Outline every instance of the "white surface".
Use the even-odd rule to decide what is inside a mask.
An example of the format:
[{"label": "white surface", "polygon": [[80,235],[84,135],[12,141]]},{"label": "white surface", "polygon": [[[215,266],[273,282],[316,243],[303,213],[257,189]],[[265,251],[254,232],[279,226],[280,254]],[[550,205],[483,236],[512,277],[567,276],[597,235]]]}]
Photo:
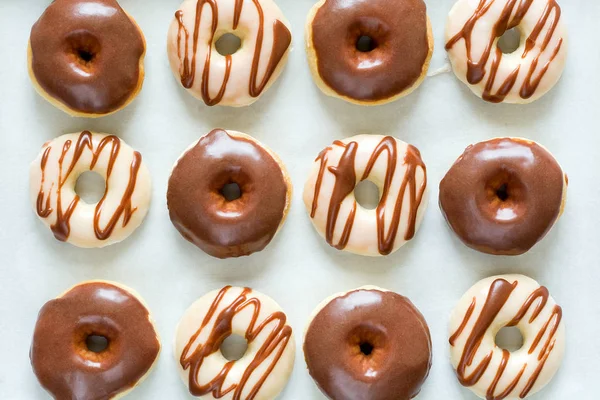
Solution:
[{"label": "white surface", "polygon": [[[176,371],[171,347],[177,322],[190,303],[209,291],[227,284],[250,286],[272,297],[285,309],[299,338],[312,308],[329,295],[371,283],[407,295],[424,314],[431,328],[434,350],[434,366],[418,400],[476,399],[455,380],[448,358],[447,325],[450,312],[463,293],[482,277],[503,273],[523,273],[548,286],[554,299],[563,306],[567,335],[567,348],[563,366],[553,381],[535,399],[593,399],[600,366],[599,322],[600,304],[595,295],[600,277],[598,239],[600,212],[596,199],[600,198],[597,117],[600,107],[598,94],[600,62],[595,25],[600,14],[600,2],[573,0],[561,2],[570,33],[570,50],[566,72],[556,88],[538,102],[525,106],[491,105],[478,99],[450,73],[428,78],[414,94],[384,107],[363,108],[325,97],[313,85],[304,55],[304,22],[313,0],[278,0],[292,26],[295,43],[289,62],[279,81],[254,105],[245,109],[208,108],[186,93],[172,77],[166,54],[166,31],[180,0],[122,0],[122,5],[138,20],[148,40],[147,79],[139,97],[125,111],[97,120],[73,119],[54,108],[36,94],[26,74],[26,46],[30,28],[50,0],[0,0],[0,183],[0,251],[2,265],[0,269],[0,399],[46,399],[29,366],[29,345],[38,310],[47,301],[79,281],[95,278],[119,281],[138,290],[151,306],[165,348],[155,372],[128,398],[135,399],[189,399]],[[294,202],[286,225],[267,250],[246,259],[224,261],[214,260],[181,238],[169,221],[165,200],[166,184],[173,163],[188,144],[216,126],[250,133],[277,151],[287,165],[295,185]],[[314,231],[301,201],[302,187],[316,154],[331,141],[361,133],[392,134],[419,147],[427,164],[431,186],[431,203],[416,239],[388,258],[370,259],[339,252],[329,247]],[[437,186],[444,173],[469,143],[504,135],[529,137],[549,147],[570,176],[569,198],[565,214],[546,239],[526,255],[514,258],[487,256],[468,249],[450,233],[437,207]],[[28,170],[45,140],[82,129],[114,133],[141,151],[154,179],[153,203],[147,221],[126,242],[100,250],[83,250],[57,242],[32,211],[28,199]],[[306,372],[299,342],[294,373],[282,400],[323,399]],[[442,31],[453,0],[427,0],[436,40],[432,71],[445,63]]]}]

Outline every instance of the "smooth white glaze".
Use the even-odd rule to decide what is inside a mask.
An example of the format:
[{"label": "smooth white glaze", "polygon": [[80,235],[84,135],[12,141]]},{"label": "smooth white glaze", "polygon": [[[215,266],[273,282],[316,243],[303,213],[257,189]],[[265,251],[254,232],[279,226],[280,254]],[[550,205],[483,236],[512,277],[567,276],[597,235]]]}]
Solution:
[{"label": "smooth white glaze", "polygon": [[[263,40],[260,53],[257,82],[261,81],[265,75],[269,61],[274,40],[273,24],[278,20],[290,30],[290,24],[273,0],[243,0],[241,16],[237,27],[234,31],[234,13],[237,0],[212,0],[204,3],[199,26],[197,51],[195,58],[195,72],[193,86],[187,90],[195,97],[202,100],[202,89],[205,71],[205,62],[208,55],[210,59],[208,75],[208,92],[211,98],[216,98],[225,78],[227,58],[219,53],[214,45],[223,34],[231,33],[241,38],[241,47],[232,55],[231,70],[223,97],[218,104],[237,107],[250,105],[261,96],[253,97],[250,93],[249,86],[251,79],[251,67],[254,58],[260,23],[260,15],[257,8],[260,7],[264,18]],[[174,18],[168,31],[167,50],[171,68],[177,80],[181,82],[181,74],[184,67],[181,60],[185,55],[185,39],[180,36],[178,19]],[[190,36],[187,54],[191,63],[193,56],[193,38],[197,6],[202,0],[185,0],[178,9],[183,13],[182,21]],[[290,47],[286,52],[262,93],[276,80],[285,64]],[[217,26],[213,39],[211,30],[213,15],[210,3],[216,4],[217,12]]]},{"label": "smooth white glaze", "polygon": [[[220,292],[225,289],[212,291],[195,302],[186,310],[177,327],[175,338],[174,353],[178,370],[183,381],[189,389],[190,369],[183,369],[181,363],[182,353],[194,335],[200,330],[195,342],[186,354],[188,357],[206,343],[218,317],[226,308],[231,306],[242,293],[244,288],[230,287],[222,298],[207,325],[202,328],[204,320]],[[283,390],[292,372],[295,358],[295,342],[293,332],[288,340],[278,361],[275,361],[275,355],[284,342],[279,342],[274,350],[254,371],[243,388],[240,397],[235,397],[236,391],[232,391],[220,398],[225,400],[237,398],[247,399],[250,392],[261,379],[266,375],[264,382],[257,391],[254,400],[272,400]],[[260,307],[254,329],[275,313],[283,313],[281,307],[269,297],[252,289],[247,296],[245,303],[251,303],[233,317],[232,324],[232,334],[244,337],[250,328],[253,314],[257,309],[254,304],[258,303]],[[270,336],[277,328],[277,320],[275,319],[267,323],[264,328],[253,341],[249,342],[246,352],[240,359],[234,362],[221,387],[225,389],[239,384],[242,377]],[[228,361],[219,350],[205,357],[198,371],[197,377],[200,384],[206,384],[219,375],[229,361]],[[209,393],[199,398],[213,399],[213,395]],[[270,373],[266,369],[274,363],[274,367]]]},{"label": "smooth white glaze", "polygon": [[[505,368],[492,395],[496,398],[516,399],[527,397],[542,389],[552,378],[560,366],[565,350],[565,326],[561,319],[562,312],[557,315],[554,311],[556,303],[550,295],[543,307],[541,298],[535,299],[517,326],[523,337],[523,345],[519,350],[511,352]],[[455,337],[454,345],[450,345],[451,364],[457,369],[469,338],[486,302],[491,285],[498,279],[503,279],[513,285],[516,281],[516,286],[485,333],[471,363],[466,366],[465,375],[471,376],[487,355],[492,355],[489,364],[478,381],[470,388],[480,398],[485,398],[501,368],[503,357],[503,350],[494,343],[497,332],[514,319],[527,300],[540,286],[534,279],[521,275],[502,275],[487,278],[478,282],[465,293],[451,314],[449,329],[449,337]],[[542,368],[541,372],[525,396],[520,396],[530,382],[537,368]],[[525,369],[517,384],[503,397],[499,397],[518,376],[526,364]],[[470,307],[473,307],[472,312],[461,334],[456,334],[467,315]],[[536,318],[532,317],[538,306],[542,307]],[[558,322],[554,336],[550,335]]]},{"label": "smooth white glaze", "polygon": [[[40,153],[30,166],[30,201],[37,214],[40,193],[43,192],[42,202],[44,206],[48,204],[51,211],[48,216],[37,215],[50,229],[58,220],[58,194],[60,190],[60,207],[64,213],[78,197],[75,188],[79,176],[83,173],[91,170],[101,175],[108,186],[103,204],[100,208],[99,228],[103,230],[118,211],[130,184],[132,166],[136,152],[118,137],[119,147],[110,176],[107,180],[109,161],[114,147],[110,142],[100,150],[98,145],[110,135],[95,133],[91,133],[93,152],[88,146],[84,149],[78,161],[74,164],[71,173],[69,169],[73,160],[75,149],[81,133],[65,134],[44,144]],[[98,203],[89,204],[79,199],[69,220],[70,232],[66,241],[76,246],[86,248],[107,246],[124,240],[140,225],[148,212],[151,196],[151,180],[149,172],[143,161],[141,160],[131,195],[131,207],[132,213],[128,222],[124,224],[125,211],[121,213],[111,233],[104,239],[97,238],[94,220]],[[95,153],[100,151],[93,169],[91,167]],[[65,151],[61,166],[60,160],[67,143],[71,146]],[[42,169],[43,154],[47,155],[45,167]],[[62,181],[62,188],[58,185]]]},{"label": "smooth white glaze", "polygon": [[[567,54],[567,31],[559,12],[560,8],[551,8],[551,5],[556,5],[555,0],[458,0],[449,13],[445,34],[446,44],[466,26],[476,15],[480,15],[474,26],[469,49],[467,41],[461,39],[447,50],[455,74],[462,81],[478,96],[482,97],[487,85],[491,84],[491,93],[495,94],[518,68],[518,76],[503,102],[510,103],[528,103],[538,99],[549,91],[558,81],[565,66]],[[493,80],[490,73],[495,60],[498,38],[493,39],[490,56],[485,63],[485,74],[482,80],[475,84],[470,84],[467,78],[468,60],[478,63],[493,37],[493,31],[505,9],[509,10],[512,5],[511,21],[513,21],[520,6],[524,8],[527,3],[531,3],[517,28],[521,35],[520,47],[511,54],[502,54],[496,76]],[[533,69],[533,80],[538,77],[547,64],[549,65],[537,88],[529,98],[523,98],[520,94],[521,89],[526,82],[529,71]],[[551,11],[534,41],[528,40],[534,32],[539,22],[543,21],[547,8]],[[526,51],[527,42],[534,45],[530,50]],[[556,22],[555,31],[551,29]],[[536,58],[538,63],[534,65]]]},{"label": "smooth white glaze", "polygon": [[[345,250],[356,254],[370,256],[380,256],[378,234],[377,209],[369,210],[358,204],[353,192],[342,201],[332,240],[334,244],[339,243],[346,222],[350,216],[351,211],[356,205],[356,212],[352,229]],[[334,144],[327,148],[327,161],[318,195],[315,215],[311,220],[320,235],[326,237],[327,224],[331,198],[336,184],[336,178],[329,168],[337,166],[344,152],[345,148]],[[388,197],[385,207],[385,235],[390,235],[390,227],[395,206],[405,177],[409,171],[409,167],[404,160],[409,145],[395,138],[398,156]],[[359,135],[340,141],[345,144],[355,141],[358,145],[354,167],[357,185],[360,182],[368,163],[376,148],[386,136],[378,135]],[[409,187],[407,188],[400,209],[400,217],[396,237],[393,244],[392,253],[406,243],[405,234],[409,228],[409,223],[411,204]],[[368,179],[378,187],[380,196],[383,195],[385,179],[389,167],[387,151],[383,151],[377,159]],[[318,157],[315,161],[304,188],[304,202],[310,217],[315,197],[315,191],[322,161]],[[415,232],[418,230],[428,203],[428,198],[425,169],[416,167],[416,190],[424,189],[422,200],[417,207],[415,228]]]}]

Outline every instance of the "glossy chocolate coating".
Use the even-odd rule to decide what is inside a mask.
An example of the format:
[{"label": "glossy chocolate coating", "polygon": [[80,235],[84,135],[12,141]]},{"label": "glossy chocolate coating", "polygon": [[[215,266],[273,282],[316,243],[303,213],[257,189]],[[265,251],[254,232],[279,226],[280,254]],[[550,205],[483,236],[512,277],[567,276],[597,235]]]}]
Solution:
[{"label": "glossy chocolate coating", "polygon": [[[333,299],[312,320],[307,330],[304,343],[304,353],[309,372],[323,393],[333,400],[400,400],[409,399],[417,395],[429,372],[431,365],[431,342],[429,330],[424,318],[412,303],[406,298],[398,294],[374,289],[358,289]],[[372,351],[368,355],[361,351],[361,345]]]},{"label": "glossy chocolate coating", "polygon": [[[275,235],[282,221],[286,207],[288,187],[281,168],[277,161],[263,147],[251,140],[243,137],[229,135],[225,130],[215,129],[203,138],[182,156],[174,168],[169,181],[167,199],[170,217],[173,224],[185,238],[212,256],[222,258],[245,256],[264,249]],[[221,192],[224,186],[232,183],[238,184],[242,197],[228,202]]]},{"label": "glossy chocolate coating", "polygon": [[538,144],[519,139],[499,138],[469,146],[450,169],[440,184],[440,207],[451,228],[467,246],[486,253],[504,255],[518,255],[526,252],[545,236],[560,215],[563,198],[565,178],[561,167],[550,153]]},{"label": "glossy chocolate coating", "polygon": [[[312,42],[317,58],[318,72],[322,80],[339,95],[362,101],[379,101],[391,98],[410,88],[421,75],[429,53],[429,45],[426,6],[422,0],[327,0],[318,10],[312,23]],[[369,36],[377,46],[371,52],[362,52],[357,49],[357,42],[361,36]]]},{"label": "glossy chocolate coating", "polygon": [[[59,298],[50,301],[44,305],[39,314],[34,333],[30,356],[33,369],[41,385],[57,399],[99,400],[111,398],[134,387],[137,382],[149,371],[159,354],[160,344],[146,308],[136,297],[123,289],[106,282],[92,282],[78,285]],[[108,348],[97,354],[87,349],[86,340],[89,335],[104,336],[108,341]]]},{"label": "glossy chocolate coating", "polygon": [[117,110],[126,104],[134,94],[143,78],[140,74],[140,61],[145,52],[145,42],[140,30],[115,0],[57,0],[52,3],[32,27],[30,39],[32,72],[39,86],[52,98],[62,103],[70,109],[79,113],[94,114],[106,114]]}]

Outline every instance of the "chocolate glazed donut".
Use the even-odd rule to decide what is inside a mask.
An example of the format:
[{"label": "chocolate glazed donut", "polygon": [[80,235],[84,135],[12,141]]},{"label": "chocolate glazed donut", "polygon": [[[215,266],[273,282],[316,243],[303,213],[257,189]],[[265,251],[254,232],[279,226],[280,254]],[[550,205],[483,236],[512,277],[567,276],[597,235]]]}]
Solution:
[{"label": "chocolate glazed donut", "polygon": [[[175,165],[168,184],[167,201],[171,220],[182,236],[210,255],[219,258],[246,256],[264,249],[270,242],[284,222],[291,200],[291,184],[282,164],[275,155],[249,136],[238,132],[216,129],[202,138],[184,153]],[[239,198],[227,199],[224,192],[226,185],[235,184],[241,189]]]},{"label": "chocolate glazed donut", "polygon": [[32,27],[29,48],[29,57],[30,75],[36,90],[53,104],[68,113],[77,116],[100,116],[114,112],[126,106],[137,94],[141,88],[144,76],[143,61],[145,50],[145,40],[138,26],[119,5],[116,0],[55,0]]},{"label": "chocolate glazed donut", "polygon": [[[61,296],[46,303],[41,310],[36,324],[30,354],[32,367],[41,385],[57,399],[103,400],[121,396],[135,387],[150,371],[159,355],[160,345],[157,335],[147,309],[135,295],[121,285],[100,281],[93,281],[79,284]],[[107,340],[107,348],[99,352],[91,351],[86,342],[92,336],[101,336]]]},{"label": "chocolate glazed donut", "polygon": [[534,142],[516,138],[499,138],[469,146],[455,163],[440,183],[440,207],[450,227],[467,246],[484,253],[500,255],[517,255],[525,253],[547,234],[562,212],[566,198],[567,179],[560,166],[552,155],[546,149]]},{"label": "chocolate glazed donut", "polygon": [[343,98],[348,101],[360,104],[382,104],[396,99],[409,93],[418,86],[425,77],[433,49],[433,40],[425,3],[421,0],[323,0],[314,7],[307,25],[307,45],[309,61],[316,81],[325,93]]},{"label": "chocolate glazed donut", "polygon": [[323,393],[333,400],[406,400],[417,396],[431,368],[432,346],[428,326],[423,316],[407,298],[393,292],[373,287],[364,287],[329,299],[319,306],[305,333],[304,352],[309,372]]}]

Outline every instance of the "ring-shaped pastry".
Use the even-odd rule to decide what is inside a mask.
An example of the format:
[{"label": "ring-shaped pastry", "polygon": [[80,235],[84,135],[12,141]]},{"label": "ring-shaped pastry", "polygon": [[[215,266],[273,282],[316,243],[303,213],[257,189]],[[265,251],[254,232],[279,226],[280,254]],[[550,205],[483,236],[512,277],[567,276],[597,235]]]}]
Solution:
[{"label": "ring-shaped pastry", "polygon": [[[227,286],[220,290],[213,291],[200,298],[188,308],[181,319],[176,331],[174,352],[180,375],[192,395],[208,399],[241,399],[270,400],[276,398],[286,385],[292,371],[295,357],[295,344],[292,329],[287,322],[287,317],[278,304],[267,296],[248,288],[233,287]],[[247,340],[247,350],[239,360],[227,360],[220,350],[222,344],[230,335],[239,335]]]},{"label": "ring-shaped pastry", "polygon": [[[168,33],[168,56],[173,73],[187,91],[195,97],[204,101],[207,106],[220,105],[239,107],[252,104],[279,76],[286,62],[292,39],[289,23],[273,0],[185,0],[175,14]],[[224,34],[231,34],[240,38],[241,46],[233,54],[221,55],[217,49],[217,42]]]},{"label": "ring-shaped pastry", "polygon": [[[30,167],[30,196],[33,207],[39,217],[52,231],[56,239],[81,247],[102,247],[125,240],[143,221],[148,211],[151,197],[151,181],[149,172],[142,160],[141,154],[130,147],[116,136],[83,131],[83,132],[63,135],[43,145],[42,151]],[[101,175],[105,182],[105,193],[96,204],[88,204],[77,195],[75,188],[79,176],[86,171],[94,171]]]},{"label": "ring-shaped pastry", "polygon": [[[477,283],[465,293],[451,315],[449,330],[450,356],[459,382],[470,389],[481,398],[494,399],[522,399],[539,391],[550,381],[560,366],[565,348],[565,327],[562,321],[562,310],[550,295],[547,288],[539,285],[534,279],[521,275],[504,275],[486,278]],[[519,329],[523,338],[523,346],[518,350],[510,352],[496,345],[495,338],[501,328],[514,326]]]},{"label": "ring-shaped pastry", "polygon": [[[549,91],[558,81],[565,66],[567,53],[567,32],[561,16],[561,9],[556,0],[458,0],[450,12],[446,28],[446,48],[456,76],[462,81],[478,96],[489,102],[528,103],[537,100]],[[516,51],[504,55],[498,45],[499,39],[511,28],[517,29],[520,34],[520,44]]]},{"label": "ring-shaped pastry", "polygon": [[[390,136],[370,135],[360,135],[336,142],[322,151],[316,159],[304,189],[304,201],[306,208],[317,231],[333,247],[360,255],[373,256],[387,255],[397,250],[414,236],[419,227],[427,205],[427,177],[425,165],[417,148]],[[358,183],[367,179],[379,187],[380,199],[377,209],[369,210],[361,206],[356,200],[354,190]]]}]

